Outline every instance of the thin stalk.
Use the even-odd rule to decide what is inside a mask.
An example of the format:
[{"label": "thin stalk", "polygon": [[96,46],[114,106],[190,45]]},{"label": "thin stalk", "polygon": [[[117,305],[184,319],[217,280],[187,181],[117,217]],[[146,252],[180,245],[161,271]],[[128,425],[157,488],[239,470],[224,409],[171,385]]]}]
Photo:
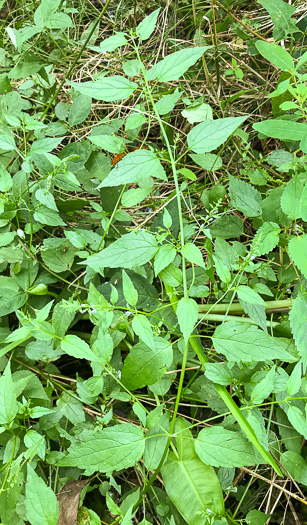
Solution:
[{"label": "thin stalk", "polygon": [[[253,325],[257,325],[258,324],[251,319],[246,317],[233,316],[229,316],[225,319],[225,315],[215,314],[198,314],[198,319],[203,322],[206,321],[214,321],[223,323],[225,320],[229,321],[239,321],[244,323]],[[266,321],[267,328],[268,327],[273,327],[273,328],[279,325],[279,323],[277,322]]]},{"label": "thin stalk", "polygon": [[[215,305],[213,304],[201,304],[198,308],[200,313],[209,311],[213,313],[224,313],[228,311],[232,313],[244,313],[243,308],[240,303],[232,303],[229,307],[229,303],[220,303]],[[264,305],[266,310],[272,310],[277,311],[287,309],[291,309],[293,303],[292,299],[281,300],[269,301],[265,302]]]}]

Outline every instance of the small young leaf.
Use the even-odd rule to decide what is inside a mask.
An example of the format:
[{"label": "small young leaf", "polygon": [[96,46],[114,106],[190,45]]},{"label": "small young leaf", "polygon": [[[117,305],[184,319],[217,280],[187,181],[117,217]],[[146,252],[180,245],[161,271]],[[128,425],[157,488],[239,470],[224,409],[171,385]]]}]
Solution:
[{"label": "small young leaf", "polygon": [[133,284],[128,274],[123,269],[122,273],[123,283],[123,290],[124,296],[128,304],[129,304],[135,307],[137,303],[138,299],[138,293]]},{"label": "small young leaf", "polygon": [[287,385],[287,391],[289,396],[291,397],[293,396],[300,390],[302,378],[301,379],[302,370],[301,361],[299,361],[295,366],[288,380]]},{"label": "small young leaf", "polygon": [[157,18],[161,9],[162,8],[158,8],[149,15],[144,18],[139,24],[136,29],[136,34],[139,38],[141,42],[149,38],[153,32],[155,28],[157,20]]},{"label": "small young leaf", "polygon": [[192,333],[198,317],[198,308],[197,304],[193,299],[189,298],[181,298],[177,305],[177,309],[176,311],[180,328],[184,338],[185,344],[187,344],[190,336]]},{"label": "small young leaf", "polygon": [[151,324],[147,318],[143,315],[136,314],[132,321],[132,327],[137,336],[149,347],[152,349],[155,349],[155,343],[153,334]]}]

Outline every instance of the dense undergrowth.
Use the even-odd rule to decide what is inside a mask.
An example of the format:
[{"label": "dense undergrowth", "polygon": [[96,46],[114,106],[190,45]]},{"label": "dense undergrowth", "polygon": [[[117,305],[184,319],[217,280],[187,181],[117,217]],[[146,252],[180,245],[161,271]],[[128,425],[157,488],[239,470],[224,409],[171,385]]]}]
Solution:
[{"label": "dense undergrowth", "polygon": [[179,525],[306,524],[307,438],[306,402],[307,326],[307,136],[306,113],[307,87],[306,4],[269,0],[250,3],[238,0],[152,2],[124,0],[120,2],[40,0],[1,1],[0,90],[0,517],[3,525],[144,524]]}]

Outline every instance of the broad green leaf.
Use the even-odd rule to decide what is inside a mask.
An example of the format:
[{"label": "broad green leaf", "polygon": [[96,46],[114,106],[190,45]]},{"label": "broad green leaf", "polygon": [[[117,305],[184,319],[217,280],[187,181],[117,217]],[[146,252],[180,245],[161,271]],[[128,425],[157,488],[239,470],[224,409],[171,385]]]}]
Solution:
[{"label": "broad green leaf", "polygon": [[114,470],[120,470],[131,467],[139,460],[143,453],[145,442],[143,433],[140,428],[129,423],[127,424],[118,424],[114,426],[106,428],[93,430],[87,430],[83,432],[82,441],[73,444],[70,448],[67,456],[58,462],[60,466],[74,466],[83,469],[88,469],[93,472],[95,471],[111,473]]},{"label": "broad green leaf", "polygon": [[307,61],[307,51],[305,51],[299,59],[295,66],[295,71],[298,71]]},{"label": "broad green leaf", "polygon": [[90,96],[80,94],[74,101],[70,108],[68,118],[68,122],[70,126],[74,126],[79,124],[83,122],[89,115],[91,111],[92,100]]},{"label": "broad green leaf", "polygon": [[41,31],[44,27],[52,29],[60,29],[64,30],[69,27],[73,27],[73,22],[67,14],[63,13],[57,11],[60,6],[61,2],[58,0],[43,0],[39,6],[36,10],[34,14],[34,20],[36,25]]},{"label": "broad green leaf", "polygon": [[278,243],[279,239],[280,228],[277,223],[271,222],[265,222],[257,231],[253,239],[250,249],[250,253],[254,256],[260,256],[268,253],[273,250]]},{"label": "broad green leaf", "polygon": [[292,397],[299,391],[301,387],[302,377],[302,364],[300,360],[295,366],[287,382],[287,391],[289,396]]},{"label": "broad green leaf", "polygon": [[132,327],[135,333],[146,345],[152,349],[155,349],[155,343],[151,325],[150,321],[144,315],[136,314],[132,321]]},{"label": "broad green leaf", "polygon": [[274,138],[282,140],[294,141],[299,141],[305,138],[307,131],[307,124],[288,120],[283,120],[273,119],[271,120],[264,120],[260,122],[253,124],[253,128],[264,135]]},{"label": "broad green leaf", "polygon": [[251,394],[251,404],[261,404],[271,393],[274,389],[275,369],[274,365],[266,374],[264,378],[259,382],[255,386]]},{"label": "broad green leaf", "polygon": [[117,186],[124,184],[139,182],[151,175],[162,180],[167,180],[164,169],[153,151],[143,149],[139,149],[124,156],[115,166],[110,173],[97,188]]},{"label": "broad green leaf", "polygon": [[0,166],[0,192],[6,192],[10,190],[12,186],[13,182],[10,174],[2,164]]},{"label": "broad green leaf", "polygon": [[291,28],[291,17],[295,11],[295,6],[287,3],[282,0],[258,0],[259,3],[267,10],[274,25],[273,34],[275,40],[281,40],[285,38]]},{"label": "broad green leaf", "polygon": [[176,250],[174,246],[170,244],[163,244],[159,249],[155,256],[154,263],[155,276],[156,275],[157,275],[165,268],[171,263],[172,263],[176,255]]},{"label": "broad green leaf", "polygon": [[[41,459],[45,459],[46,448],[45,437],[33,430],[28,430],[24,437],[24,443],[28,450],[27,450],[25,455],[27,459],[33,457],[37,454]],[[46,413],[50,413],[53,411],[40,407],[36,407],[42,409],[41,415],[38,410],[36,417],[42,416]],[[30,417],[35,417],[35,412],[34,411],[34,416],[32,412]],[[48,412],[44,412],[45,409]]]},{"label": "broad green leaf", "polygon": [[138,293],[133,284],[131,279],[124,269],[122,272],[123,286],[123,293],[126,300],[129,305],[133,305],[135,308],[138,300]]},{"label": "broad green leaf", "polygon": [[[283,211],[290,219],[294,219],[301,218],[305,221],[307,221],[307,183],[303,182],[299,176],[300,175],[294,175],[292,179],[288,182],[283,192],[281,200],[281,206]],[[306,134],[307,132],[307,126],[306,128]]]},{"label": "broad green leaf", "polygon": [[46,206],[43,205],[38,207],[37,206],[36,210],[33,215],[35,220],[40,223],[45,225],[54,226],[63,226],[66,224],[65,223],[60,216],[59,212],[53,210]]},{"label": "broad green leaf", "polygon": [[233,132],[246,120],[247,116],[243,117],[228,117],[215,120],[202,122],[196,126],[188,133],[187,140],[189,148],[196,153],[201,154],[213,151],[226,141]]},{"label": "broad green leaf", "polygon": [[253,446],[243,435],[238,432],[227,430],[220,426],[216,425],[213,427],[201,430],[195,442],[195,449],[198,456],[205,463],[217,467],[241,467],[265,462],[259,454]]},{"label": "broad green leaf", "polygon": [[110,333],[104,331],[104,330],[100,329],[97,338],[92,347],[94,351],[98,358],[100,364],[104,364],[109,363],[112,357],[113,351],[113,346],[114,346],[112,337],[111,337]]},{"label": "broad green leaf", "polygon": [[293,405],[288,408],[287,412],[287,416],[290,422],[297,431],[298,432],[302,435],[303,435],[306,440],[307,438],[307,429],[306,414],[302,412],[299,408]]},{"label": "broad green leaf", "polygon": [[251,185],[242,180],[236,178],[229,175],[229,193],[231,200],[231,204],[237,209],[242,212],[248,217],[258,217],[261,213],[261,205],[262,201],[260,193]]},{"label": "broad green leaf", "polygon": [[307,331],[307,291],[301,289],[298,294],[293,303],[293,305],[289,315],[291,329],[299,354],[302,358],[305,365],[307,361],[307,339],[306,335]]},{"label": "broad green leaf", "polygon": [[275,359],[283,360],[287,362],[291,362],[296,361],[294,357],[284,349],[277,339],[270,336],[255,326],[237,321],[228,321],[217,327],[214,333],[213,340],[214,345],[217,352],[226,356],[228,360],[237,362],[268,361]]},{"label": "broad green leaf", "polygon": [[212,110],[209,104],[205,103],[202,103],[198,104],[192,104],[186,108],[181,112],[182,116],[187,119],[190,124],[193,124],[197,122],[202,122],[208,120],[213,120],[213,115]]},{"label": "broad green leaf", "polygon": [[156,26],[157,18],[161,9],[162,8],[158,8],[149,15],[144,18],[139,24],[136,28],[136,34],[139,38],[141,42],[149,38],[153,32]]},{"label": "broad green leaf", "polygon": [[163,82],[178,80],[203,54],[207,50],[213,46],[200,46],[202,47],[189,48],[178,51],[168,56],[157,63],[146,73],[147,79],[148,81],[155,80]]},{"label": "broad green leaf", "polygon": [[140,127],[147,121],[146,116],[141,113],[133,112],[127,118],[125,124],[125,131],[133,130]]},{"label": "broad green leaf", "polygon": [[182,247],[181,252],[183,256],[184,257],[190,262],[199,266],[205,269],[205,265],[202,254],[200,250],[195,244],[191,243],[187,243]]},{"label": "broad green leaf", "polygon": [[[17,246],[10,246],[8,247],[4,247],[0,248],[0,261],[6,261],[10,263],[16,263],[20,262],[21,263],[24,258],[25,254],[22,249]],[[5,279],[4,275],[2,278]],[[1,294],[1,289],[0,292]]]},{"label": "broad green leaf", "polygon": [[281,455],[280,460],[282,464],[287,470],[290,474],[297,482],[307,486],[307,461],[302,456],[302,455],[296,452],[290,450],[285,452]]},{"label": "broad green leaf", "polygon": [[30,52],[26,52],[22,54],[21,58],[13,68],[9,71],[8,76],[11,79],[24,79],[24,78],[34,74],[41,70],[44,65],[38,58],[36,54]]},{"label": "broad green leaf", "polygon": [[248,302],[241,299],[240,298],[240,303],[244,311],[256,324],[262,328],[262,330],[267,331],[267,321],[266,317],[265,304],[257,304]]},{"label": "broad green leaf", "polygon": [[224,514],[224,505],[222,491],[216,474],[213,468],[205,464],[196,454],[193,437],[185,421],[181,418],[176,421],[175,433],[178,455],[170,451],[161,471],[166,491],[169,497],[189,525],[209,525],[209,521],[206,517],[208,510],[212,513],[220,514]]},{"label": "broad green leaf", "polygon": [[186,298],[182,297],[178,303],[176,313],[178,318],[179,326],[184,338],[185,344],[187,344],[190,336],[192,334],[193,330],[198,318],[198,308],[197,304],[193,299],[189,298],[190,297]]},{"label": "broad green leaf", "polygon": [[135,390],[155,383],[163,376],[166,370],[172,364],[173,353],[171,344],[160,337],[154,337],[155,347],[149,347],[143,343],[139,343],[132,347],[128,356],[126,357],[122,371],[122,383],[130,390]]},{"label": "broad green leaf", "polygon": [[89,346],[86,342],[75,335],[66,335],[61,342],[61,349],[66,353],[78,359],[86,359],[92,361],[99,361],[99,357],[91,350]]},{"label": "broad green leaf", "polygon": [[210,232],[213,237],[219,237],[225,239],[240,237],[243,233],[244,229],[244,225],[242,220],[238,217],[234,215],[227,215],[221,217],[212,223],[210,227]]},{"label": "broad green leaf", "polygon": [[59,146],[59,145],[65,137],[57,137],[55,138],[46,138],[34,141],[31,146],[31,154],[41,154],[50,152],[54,149]]},{"label": "broad green leaf", "polygon": [[239,285],[236,289],[239,301],[243,300],[243,301],[251,303],[251,304],[264,305],[264,301],[261,297],[256,291],[249,287],[244,285]]},{"label": "broad green leaf", "polygon": [[23,43],[31,38],[38,33],[39,33],[39,29],[35,26],[27,26],[20,29],[19,30],[11,27],[7,27],[5,28],[15,48],[20,52],[22,48]]},{"label": "broad green leaf", "polygon": [[164,115],[172,111],[175,105],[178,101],[183,93],[176,88],[176,89],[173,94],[162,95],[162,96],[155,105],[157,110],[160,115]]},{"label": "broad green leaf", "polygon": [[15,140],[12,134],[10,134],[6,132],[1,132],[0,137],[0,149],[4,150],[5,151],[11,151],[15,149],[16,147]]},{"label": "broad green leaf", "polygon": [[205,373],[206,377],[215,383],[226,386],[233,382],[233,375],[231,371],[228,367],[226,363],[206,363]]},{"label": "broad green leaf", "polygon": [[292,58],[290,54],[282,47],[278,45],[259,40],[255,44],[260,54],[274,65],[280,69],[284,71],[293,70],[294,68],[294,63]]},{"label": "broad green leaf", "polygon": [[115,34],[107,38],[101,42],[99,46],[89,46],[90,49],[99,52],[99,53],[110,52],[114,51],[120,47],[127,44],[128,42],[126,38],[126,34],[122,32],[116,32]]},{"label": "broad green leaf", "polygon": [[223,163],[222,158],[217,155],[209,153],[205,153],[203,154],[189,154],[193,161],[197,164],[204,169],[208,171],[213,171],[217,170],[221,168]]},{"label": "broad green leaf", "polygon": [[131,96],[133,92],[138,86],[135,82],[132,82],[125,78],[118,75],[115,75],[111,77],[103,77],[95,81],[90,81],[79,83],[68,81],[66,82],[77,91],[84,95],[91,97],[97,100],[102,100],[108,102],[117,101],[122,100]]},{"label": "broad green leaf", "polygon": [[12,423],[18,411],[18,405],[14,385],[12,379],[10,367],[10,363],[8,363],[0,379],[0,425],[8,424]]},{"label": "broad green leaf", "polygon": [[33,468],[28,463],[27,468],[26,496],[24,501],[27,515],[27,520],[33,525],[57,525],[58,521],[59,508],[59,504],[55,495],[51,488],[47,486],[41,477],[37,475]]},{"label": "broad green leaf", "polygon": [[142,266],[152,259],[158,250],[155,237],[151,234],[147,232],[138,231],[134,231],[123,235],[109,246],[96,254],[87,258],[85,264],[95,269],[96,268],[106,267],[111,268],[132,268],[136,266]]},{"label": "broad green leaf", "polygon": [[[254,510],[249,511],[246,516],[246,521],[247,525],[266,525],[266,524],[268,520],[271,516],[271,514],[266,514],[256,509],[252,509]],[[220,524],[215,524],[218,525]]]},{"label": "broad green leaf", "polygon": [[44,262],[48,268],[55,272],[63,272],[70,269],[74,259],[77,250],[72,245],[68,239],[54,238],[46,238],[41,249],[41,255]]},{"label": "broad green leaf", "polygon": [[182,282],[183,277],[182,275],[182,271],[176,266],[172,263],[170,263],[167,267],[160,271],[159,276],[165,284],[166,284],[174,288],[179,286]]},{"label": "broad green leaf", "polygon": [[98,147],[107,151],[114,154],[122,153],[125,148],[125,144],[124,140],[120,137],[113,135],[93,135],[88,138],[92,143]]},{"label": "broad green leaf", "polygon": [[298,237],[293,237],[290,241],[288,245],[289,254],[294,263],[301,272],[302,272],[307,280],[307,233]]},{"label": "broad green leaf", "polygon": [[16,311],[20,308],[27,302],[28,296],[19,286],[12,277],[0,276],[0,315],[1,317]]}]

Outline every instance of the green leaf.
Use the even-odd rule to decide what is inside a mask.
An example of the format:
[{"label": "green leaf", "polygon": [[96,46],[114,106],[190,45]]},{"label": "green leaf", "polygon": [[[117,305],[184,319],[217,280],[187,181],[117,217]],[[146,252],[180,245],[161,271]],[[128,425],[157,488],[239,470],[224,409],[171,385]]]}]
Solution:
[{"label": "green leaf", "polygon": [[233,382],[233,375],[231,371],[228,367],[226,363],[206,363],[205,373],[206,377],[210,380],[221,385],[227,386]]},{"label": "green leaf", "polygon": [[96,51],[100,53],[111,52],[127,44],[128,42],[126,38],[126,34],[122,32],[116,32],[115,34],[105,39],[101,42],[99,46],[89,46],[90,49]]},{"label": "green leaf", "polygon": [[200,46],[202,47],[189,48],[178,51],[168,56],[157,63],[146,73],[147,79],[148,81],[155,80],[165,82],[177,80],[201,57],[206,50],[213,46]]},{"label": "green leaf", "polygon": [[294,357],[284,349],[277,339],[270,336],[255,326],[237,321],[227,321],[216,328],[213,338],[214,345],[217,352],[226,356],[228,360],[237,362],[268,361],[275,359],[283,360],[287,362],[291,362],[296,361]]},{"label": "green leaf", "polygon": [[250,253],[255,256],[260,256],[268,253],[273,250],[279,241],[279,237],[280,229],[277,223],[271,222],[265,222],[257,231],[252,242],[250,249]]},{"label": "green leaf", "polygon": [[136,306],[138,299],[138,295],[137,291],[134,286],[131,279],[124,269],[122,272],[123,286],[123,293],[127,303],[136,307]]},{"label": "green leaf", "polygon": [[242,300],[249,303],[259,305],[264,305],[264,301],[261,297],[256,291],[249,287],[244,285],[240,285],[236,287],[237,294],[240,301]]},{"label": "green leaf", "polygon": [[151,324],[147,318],[143,315],[136,314],[132,321],[132,327],[137,336],[149,347],[154,350],[155,348],[155,343],[153,334]]},{"label": "green leaf", "polygon": [[298,237],[293,237],[290,241],[288,245],[289,254],[294,263],[307,279],[307,233]]},{"label": "green leaf", "polygon": [[209,104],[205,103],[201,103],[195,104],[196,103],[192,104],[186,108],[181,112],[182,116],[187,119],[190,124],[193,124],[197,122],[202,122],[208,120],[213,120],[213,115],[212,110]]},{"label": "green leaf", "polygon": [[155,176],[155,177],[163,180],[167,180],[167,178],[163,167],[153,151],[143,149],[139,149],[124,156],[115,166],[110,173],[97,188],[117,186],[124,184],[139,182],[148,177],[149,176]]},{"label": "green leaf", "polygon": [[43,205],[42,205],[38,207],[37,208],[33,215],[35,220],[40,223],[45,225],[54,226],[58,226],[65,225],[65,223],[61,218],[58,211],[55,211]]},{"label": "green leaf", "polygon": [[258,0],[259,3],[267,10],[274,25],[273,34],[275,40],[281,40],[285,38],[291,28],[291,17],[294,13],[296,8],[293,6],[282,0]]},{"label": "green leaf", "polygon": [[306,440],[307,438],[307,427],[306,416],[298,407],[294,406],[290,406],[287,412],[287,416],[290,422],[297,431],[298,432],[302,435],[303,435]]},{"label": "green leaf", "polygon": [[307,330],[307,291],[300,289],[298,294],[293,303],[291,311],[289,315],[291,330],[300,356],[302,357],[305,366],[307,362],[307,340],[306,336]]},{"label": "green leaf", "polygon": [[251,404],[261,404],[271,393],[274,389],[275,369],[274,365],[266,374],[264,378],[260,382],[256,384],[251,394]]},{"label": "green leaf", "polygon": [[[283,211],[289,218],[294,220],[301,217],[305,221],[307,221],[307,183],[302,181],[299,175],[294,175],[292,179],[287,183],[286,187],[283,192],[281,200],[281,206]],[[306,131],[307,133],[307,126]]]},{"label": "green leaf", "polygon": [[161,9],[162,8],[158,8],[149,15],[144,18],[139,24],[136,28],[136,34],[139,38],[141,42],[149,38],[153,32],[156,26],[157,18]]},{"label": "green leaf", "polygon": [[271,514],[266,514],[258,510],[254,509],[250,511],[249,511],[247,515],[246,516],[246,523],[249,525],[266,525],[269,517],[270,519]]},{"label": "green leaf", "polygon": [[274,119],[270,120],[266,120],[253,124],[253,128],[264,135],[274,138],[282,140],[294,141],[299,141],[305,138],[307,131],[307,124],[288,120],[283,120]]},{"label": "green leaf", "polygon": [[200,460],[195,451],[193,437],[185,421],[180,417],[176,422],[175,430],[178,455],[170,451],[161,471],[166,491],[170,499],[179,511],[189,525],[208,525],[209,521],[205,518],[208,516],[208,509],[211,513],[224,514],[224,505],[222,491],[216,474],[213,468],[205,464]]},{"label": "green leaf", "polygon": [[7,27],[5,28],[15,48],[20,52],[22,48],[23,43],[31,38],[38,33],[39,33],[39,29],[35,26],[27,26],[20,29],[19,30],[11,27]]},{"label": "green leaf", "polygon": [[37,57],[34,53],[26,52],[22,54],[21,58],[15,66],[14,68],[9,71],[8,76],[11,79],[23,79],[37,73],[41,70],[44,65]]},{"label": "green leaf", "polygon": [[68,118],[68,122],[70,126],[74,126],[79,124],[83,122],[89,115],[91,111],[92,100],[90,96],[80,94],[74,101],[70,108]]},{"label": "green leaf", "polygon": [[59,506],[56,496],[50,487],[47,487],[42,478],[38,476],[29,463],[27,466],[27,478],[25,504],[27,515],[27,520],[33,525],[57,525],[58,520]]},{"label": "green leaf", "polygon": [[195,441],[195,449],[198,456],[205,463],[217,467],[241,467],[255,464],[256,463],[264,463],[264,461],[256,451],[251,443],[242,435],[238,432],[228,430],[216,424],[214,427],[202,429]]},{"label": "green leaf", "polygon": [[129,115],[126,120],[125,125],[125,131],[133,130],[140,127],[147,121],[146,116],[141,113],[138,113],[134,112]]},{"label": "green leaf", "polygon": [[261,213],[261,205],[262,201],[260,193],[251,185],[242,180],[236,178],[229,175],[229,193],[231,200],[231,204],[237,209],[242,212],[248,217],[258,217]]},{"label": "green leaf", "polygon": [[164,115],[172,111],[175,105],[178,101],[183,93],[183,92],[178,90],[178,88],[177,87],[173,94],[170,94],[164,95],[159,99],[155,105],[157,110],[160,115]]},{"label": "green leaf", "polygon": [[107,151],[114,154],[122,153],[125,148],[125,144],[124,140],[120,137],[113,135],[93,135],[88,138],[92,143],[98,147]]},{"label": "green leaf", "polygon": [[61,349],[66,353],[78,359],[86,359],[92,361],[99,361],[99,357],[92,351],[87,343],[75,335],[66,335],[61,342]]},{"label": "green leaf", "polygon": [[302,364],[300,360],[295,366],[287,382],[287,391],[289,396],[292,397],[300,390],[302,381]]},{"label": "green leaf", "polygon": [[264,41],[258,40],[255,44],[260,54],[274,65],[280,69],[284,71],[293,70],[294,68],[294,63],[292,58],[290,54],[282,47],[273,43],[269,43]]},{"label": "green leaf", "polygon": [[193,330],[198,318],[198,308],[197,304],[192,298],[186,298],[182,297],[178,303],[176,313],[178,318],[179,326],[184,338],[185,344],[187,344],[190,336]]},{"label": "green leaf", "polygon": [[213,171],[217,170],[221,168],[223,163],[222,158],[217,155],[209,153],[205,153],[203,154],[189,154],[193,161],[197,164],[204,169],[208,171]]},{"label": "green leaf", "polygon": [[107,428],[92,430],[87,430],[83,432],[82,441],[74,444],[70,447],[68,455],[59,462],[59,466],[74,466],[80,469],[88,469],[92,472],[96,471],[109,473],[115,470],[120,470],[134,466],[143,454],[145,442],[143,433],[140,428],[129,423],[127,424],[117,425]]},{"label": "green leaf", "polygon": [[1,149],[5,151],[11,151],[15,149],[16,147],[15,140],[12,134],[5,132],[1,132],[0,137],[0,149]]},{"label": "green leaf", "polygon": [[200,250],[195,244],[191,243],[187,243],[182,247],[181,252],[183,256],[184,257],[190,262],[199,266],[205,269],[205,265],[202,254]]},{"label": "green leaf", "polygon": [[179,286],[182,282],[183,277],[182,275],[182,271],[172,263],[170,263],[167,267],[160,271],[159,276],[165,284],[166,284],[174,288]]},{"label": "green leaf", "polygon": [[6,192],[10,190],[12,186],[13,182],[11,176],[4,166],[1,163],[0,168],[0,192]]},{"label": "green leaf", "polygon": [[154,263],[155,276],[156,275],[157,275],[173,261],[176,255],[176,250],[174,246],[170,244],[163,244],[159,249],[155,256]]},{"label": "green leaf", "polygon": [[36,25],[41,31],[44,27],[52,29],[60,29],[64,30],[69,27],[73,26],[72,20],[70,18],[67,14],[57,12],[57,10],[60,6],[61,2],[58,0],[43,0],[39,6],[36,10],[34,14],[34,20]]},{"label": "green leaf", "polygon": [[155,383],[163,376],[167,368],[171,365],[173,357],[172,345],[167,341],[159,337],[154,337],[154,347],[149,347],[143,343],[139,343],[132,347],[128,356],[126,357],[122,371],[122,383],[130,390],[135,390]]},{"label": "green leaf", "polygon": [[280,460],[282,464],[287,470],[290,474],[297,482],[307,486],[307,461],[298,453],[290,450],[281,454]]},{"label": "green leaf", "polygon": [[211,121],[206,121],[196,126],[188,133],[187,140],[189,148],[196,153],[202,154],[213,151],[226,141],[233,132],[246,120],[247,116],[243,117],[228,117]]},{"label": "green leaf", "polygon": [[63,272],[70,269],[74,259],[75,254],[77,250],[72,245],[68,239],[54,238],[48,238],[44,240],[43,245],[41,249],[41,255],[44,262],[48,268],[55,272]]},{"label": "green leaf", "polygon": [[54,149],[57,148],[62,141],[65,137],[57,137],[55,138],[46,138],[34,141],[31,146],[31,154],[41,154],[50,152]]},{"label": "green leaf", "polygon": [[27,293],[20,289],[19,285],[16,283],[12,277],[0,276],[0,316],[4,316],[12,312],[15,312],[25,304],[28,298]]},{"label": "green leaf", "polygon": [[155,237],[151,234],[147,232],[138,231],[132,231],[131,233],[125,234],[106,248],[94,255],[87,258],[85,264],[95,269],[96,268],[106,267],[111,268],[131,268],[144,265],[151,259],[152,259],[158,250]]},{"label": "green leaf", "polygon": [[134,91],[138,86],[135,82],[132,82],[125,78],[118,75],[115,75],[111,77],[103,77],[95,81],[90,81],[79,83],[68,81],[66,82],[77,91],[84,95],[91,97],[97,100],[102,100],[106,102],[119,101],[131,96]]},{"label": "green leaf", "polygon": [[10,367],[10,363],[8,363],[0,379],[0,425],[8,424],[12,423],[18,411],[18,405],[15,392],[14,385],[12,379]]}]

